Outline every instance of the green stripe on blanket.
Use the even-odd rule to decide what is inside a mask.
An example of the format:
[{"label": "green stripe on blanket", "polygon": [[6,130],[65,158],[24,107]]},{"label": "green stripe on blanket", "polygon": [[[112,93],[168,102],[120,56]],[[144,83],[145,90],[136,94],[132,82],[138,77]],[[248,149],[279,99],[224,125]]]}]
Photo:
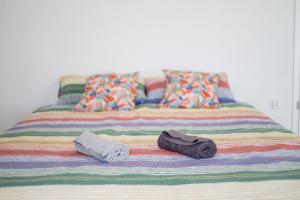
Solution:
[{"label": "green stripe on blanket", "polygon": [[246,172],[226,173],[214,174],[192,175],[176,175],[172,176],[166,175],[167,176],[157,175],[148,175],[130,174],[124,175],[106,176],[102,176],[86,174],[63,174],[43,176],[25,177],[0,177],[0,187],[13,186],[45,185],[58,184],[92,185],[111,184],[138,185],[173,185],[201,183],[210,183],[233,182],[241,182],[260,181],[275,180],[300,179],[300,169],[297,170],[282,171],[270,172],[262,172],[258,171],[250,172],[244,171]]}]

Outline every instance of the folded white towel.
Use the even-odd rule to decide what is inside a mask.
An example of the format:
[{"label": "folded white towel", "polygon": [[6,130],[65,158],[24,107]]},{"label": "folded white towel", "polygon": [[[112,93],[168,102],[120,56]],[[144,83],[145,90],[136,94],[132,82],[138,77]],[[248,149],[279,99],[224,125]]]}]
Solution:
[{"label": "folded white towel", "polygon": [[75,145],[75,149],[81,153],[91,156],[102,161],[111,162],[120,161],[124,160],[128,157],[129,153],[128,146],[125,144],[109,140],[103,139],[99,137],[93,133],[89,131],[85,131],[74,140]]}]

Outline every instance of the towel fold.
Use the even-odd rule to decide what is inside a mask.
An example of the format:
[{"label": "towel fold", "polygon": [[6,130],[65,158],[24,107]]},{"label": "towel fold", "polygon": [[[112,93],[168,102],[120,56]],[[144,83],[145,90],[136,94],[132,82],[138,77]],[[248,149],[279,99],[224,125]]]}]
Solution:
[{"label": "towel fold", "polygon": [[168,131],[163,131],[161,135],[159,137],[157,142],[159,147],[170,151],[174,151],[196,159],[206,158],[210,158],[214,156],[216,154],[217,150],[216,144],[210,139],[199,137],[186,135],[176,131],[172,130]]},{"label": "towel fold", "polygon": [[121,161],[126,159],[128,157],[129,153],[128,146],[124,144],[117,142],[100,138],[96,135],[93,133],[89,131],[85,131],[79,136],[74,140],[75,145],[75,149],[79,152],[93,157],[102,161],[109,162]]}]

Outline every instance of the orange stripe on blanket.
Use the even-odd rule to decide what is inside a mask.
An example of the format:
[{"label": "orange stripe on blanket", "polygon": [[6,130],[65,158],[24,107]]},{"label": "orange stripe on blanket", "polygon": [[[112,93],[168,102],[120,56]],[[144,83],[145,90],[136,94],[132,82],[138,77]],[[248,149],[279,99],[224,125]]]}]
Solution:
[{"label": "orange stripe on blanket", "polygon": [[36,150],[0,150],[0,155],[7,155],[24,156],[62,156],[71,157],[84,155],[76,151],[54,151]]},{"label": "orange stripe on blanket", "polygon": [[[251,145],[234,147],[226,148],[218,148],[217,153],[218,154],[223,154],[238,153],[242,153],[261,152],[265,152],[284,149],[287,150],[300,150],[300,145],[293,145],[279,144],[275,144],[277,145],[263,146],[259,146]],[[130,149],[130,155],[177,155],[178,153],[165,150],[157,149],[153,150],[149,149]]]},{"label": "orange stripe on blanket", "polygon": [[282,149],[289,150],[300,150],[300,145],[296,145],[280,144],[274,144],[276,145],[264,146],[257,146],[253,145],[241,146],[226,148],[218,149],[218,153],[224,154],[229,153],[240,153],[257,152],[264,152],[278,150]]},{"label": "orange stripe on blanket", "polygon": [[[243,153],[258,152],[265,152],[284,149],[287,150],[300,150],[300,145],[275,144],[275,145],[264,146],[260,146],[250,145],[234,147],[224,148],[218,148],[217,154]],[[74,150],[72,151],[59,151],[52,150],[54,151],[38,150],[22,150],[15,149],[11,150],[0,150],[0,157],[1,155],[30,156],[70,156],[68,157],[77,156],[81,156],[84,155]],[[130,155],[179,155],[179,153],[174,152],[161,149],[149,149],[134,148],[130,149]]]}]

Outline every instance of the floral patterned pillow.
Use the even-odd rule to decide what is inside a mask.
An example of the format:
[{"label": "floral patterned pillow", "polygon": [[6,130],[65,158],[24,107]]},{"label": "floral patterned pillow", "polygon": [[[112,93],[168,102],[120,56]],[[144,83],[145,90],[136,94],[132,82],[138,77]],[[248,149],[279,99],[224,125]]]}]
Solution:
[{"label": "floral patterned pillow", "polygon": [[219,102],[217,94],[218,82],[218,77],[216,74],[195,72],[183,71],[179,71],[163,70],[165,74],[167,83],[167,87],[163,98],[160,104],[162,108],[219,108]]},{"label": "floral patterned pillow", "polygon": [[117,73],[95,75],[88,78],[85,88],[85,90],[81,100],[74,108],[74,111],[85,112],[91,112],[109,110],[115,110],[126,111],[133,110],[135,106],[134,100],[136,95],[138,80],[139,73],[137,72],[132,74],[115,74]]}]

